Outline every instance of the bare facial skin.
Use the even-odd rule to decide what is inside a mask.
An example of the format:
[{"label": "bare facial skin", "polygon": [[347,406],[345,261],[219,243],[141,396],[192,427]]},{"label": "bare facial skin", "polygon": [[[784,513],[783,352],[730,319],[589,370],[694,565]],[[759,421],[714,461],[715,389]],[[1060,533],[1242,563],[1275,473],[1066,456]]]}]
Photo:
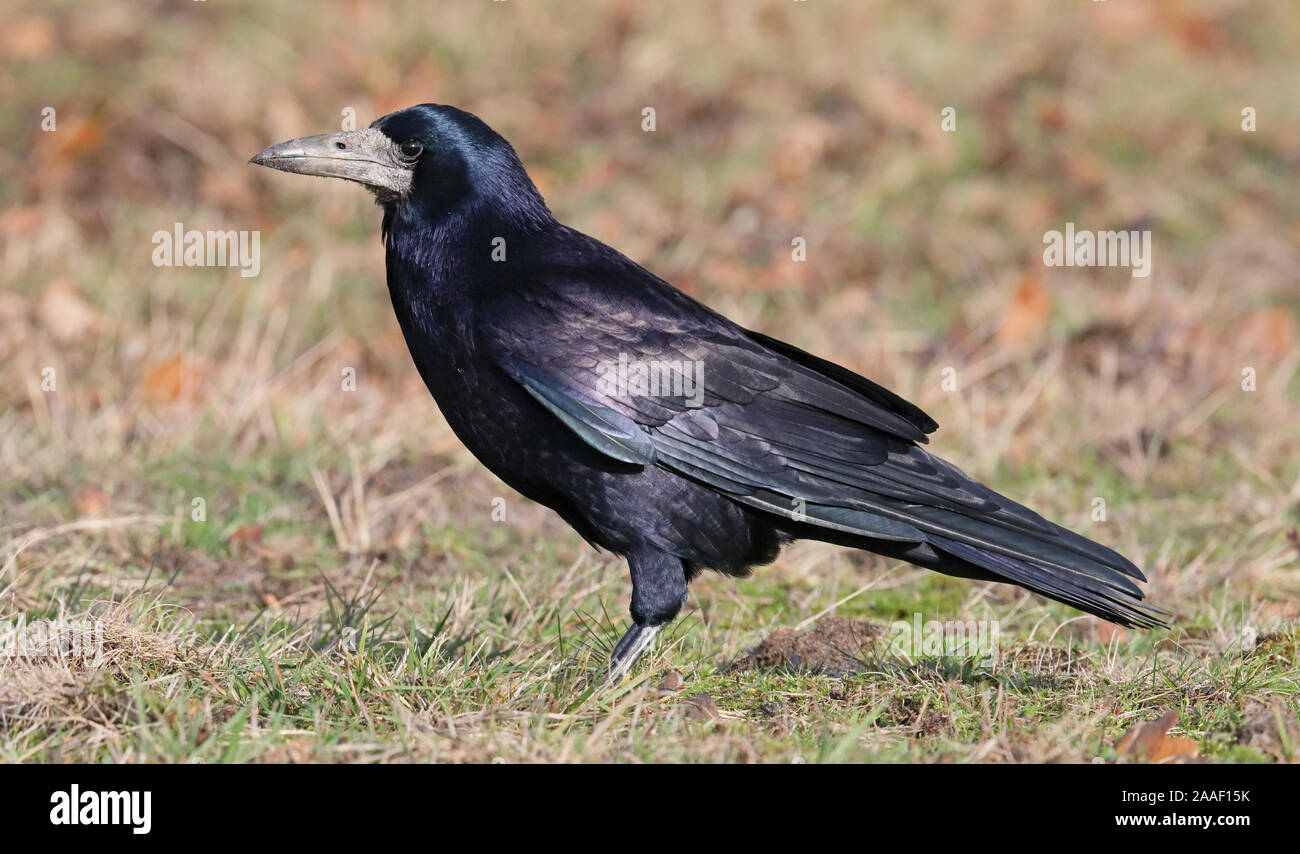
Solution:
[{"label": "bare facial skin", "polygon": [[381,203],[402,198],[410,192],[416,158],[405,158],[399,145],[379,130],[367,128],[358,130],[307,136],[273,145],[251,158],[250,163],[292,173],[344,179],[365,185]]}]

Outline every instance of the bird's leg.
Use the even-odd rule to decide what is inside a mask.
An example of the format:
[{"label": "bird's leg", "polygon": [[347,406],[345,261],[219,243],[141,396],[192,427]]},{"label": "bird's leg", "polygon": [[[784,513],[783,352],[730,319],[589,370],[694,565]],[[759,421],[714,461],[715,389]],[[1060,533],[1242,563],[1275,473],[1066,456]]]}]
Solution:
[{"label": "bird's leg", "polygon": [[653,644],[654,639],[662,628],[662,625],[643,625],[634,622],[633,626],[625,633],[616,645],[607,664],[605,674],[607,681],[614,683],[620,682],[627,676],[634,665]]},{"label": "bird's leg", "polygon": [[642,549],[627,554],[633,585],[632,599],[630,608],[633,624],[616,645],[606,668],[606,678],[611,682],[617,682],[626,677],[633,666],[649,648],[662,628],[674,619],[685,602],[687,591],[685,571],[679,558],[653,549]]}]

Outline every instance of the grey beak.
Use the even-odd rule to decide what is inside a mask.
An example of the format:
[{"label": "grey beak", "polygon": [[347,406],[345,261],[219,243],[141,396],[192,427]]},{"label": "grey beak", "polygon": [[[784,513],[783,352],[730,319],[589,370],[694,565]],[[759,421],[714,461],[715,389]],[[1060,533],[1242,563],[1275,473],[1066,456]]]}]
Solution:
[{"label": "grey beak", "polygon": [[271,146],[250,159],[249,163],[291,173],[338,178],[363,184],[382,198],[403,197],[410,191],[415,165],[403,159],[396,144],[380,131],[372,129],[357,130],[315,135],[291,140]]}]

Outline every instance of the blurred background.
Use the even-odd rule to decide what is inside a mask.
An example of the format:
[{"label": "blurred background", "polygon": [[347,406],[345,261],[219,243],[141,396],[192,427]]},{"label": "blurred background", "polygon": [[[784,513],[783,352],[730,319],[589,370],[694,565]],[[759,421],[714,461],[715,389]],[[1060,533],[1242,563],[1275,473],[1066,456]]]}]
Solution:
[{"label": "blurred background", "polygon": [[[30,611],[80,585],[113,592],[154,572],[178,573],[168,597],[219,626],[296,597],[308,611],[327,607],[312,579],[389,578],[392,610],[428,615],[418,591],[493,582],[503,564],[553,580],[579,560],[590,583],[572,602],[620,611],[628,584],[617,562],[594,556],[556,518],[509,493],[461,450],[413,371],[385,291],[378,208],[357,186],[284,175],[245,165],[264,146],[426,101],[472,110],[513,143],[558,218],[605,241],[733,319],[852,367],[918,403],[941,423],[933,449],[1012,496],[1127,553],[1154,576],[1150,592],[1193,632],[1232,634],[1227,615],[1258,624],[1296,619],[1300,542],[1300,192],[1300,10],[1291,1],[931,2],[366,2],[287,4],[137,0],[7,3],[0,14],[0,532],[4,608]],[[816,544],[788,552],[768,574],[778,615],[847,592],[879,564]],[[1153,270],[1044,267],[1043,235],[1070,222],[1082,229],[1151,229]],[[236,267],[155,267],[152,234],[184,228],[260,231],[260,275],[245,279]],[[969,584],[906,574],[911,589],[855,602],[869,617],[911,613],[908,596],[936,595],[954,615],[970,611]],[[731,582],[708,578],[697,595],[731,604]],[[507,494],[512,525],[493,525],[490,500]],[[995,587],[986,601],[1003,607],[1021,594]],[[1036,603],[1025,619],[1072,612]],[[206,524],[191,525],[195,497],[204,499]],[[791,260],[793,238],[806,239],[806,262]],[[355,369],[356,391],[339,387],[345,369]],[[644,108],[655,109],[655,131],[643,131]]]}]

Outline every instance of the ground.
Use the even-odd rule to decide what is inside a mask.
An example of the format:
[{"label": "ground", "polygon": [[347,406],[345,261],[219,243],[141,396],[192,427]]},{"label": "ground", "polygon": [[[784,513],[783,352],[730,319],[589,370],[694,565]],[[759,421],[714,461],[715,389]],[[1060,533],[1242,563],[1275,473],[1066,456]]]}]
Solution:
[{"label": "ground", "polygon": [[[0,659],[0,761],[919,761],[1289,761],[1300,748],[1300,430],[1300,199],[1294,191],[1300,108],[1294,96],[1300,17],[1285,0],[1189,10],[1176,3],[608,3],[583,15],[525,2],[400,3],[272,8],[253,3],[166,4],[143,16],[138,2],[109,0],[89,15],[65,1],[8,16],[0,94],[0,618],[90,627],[99,651]],[[1131,556],[1149,575],[1148,596],[1174,615],[1169,631],[1124,631],[1012,587],[970,583],[832,546],[801,542],[741,582],[707,574],[694,584],[683,616],[620,690],[596,690],[588,677],[626,625],[627,568],[491,477],[461,448],[416,377],[386,298],[376,209],[357,187],[257,170],[243,162],[268,144],[431,99],[470,108],[512,140],[560,219],[605,240],[730,317],[857,369],[920,404],[942,425],[930,447],[1004,493]],[[1043,234],[1066,226],[1152,230],[1152,270],[1045,267]],[[183,227],[259,231],[261,268],[155,266],[153,234]],[[997,621],[997,657],[897,648],[898,624]]]}]

